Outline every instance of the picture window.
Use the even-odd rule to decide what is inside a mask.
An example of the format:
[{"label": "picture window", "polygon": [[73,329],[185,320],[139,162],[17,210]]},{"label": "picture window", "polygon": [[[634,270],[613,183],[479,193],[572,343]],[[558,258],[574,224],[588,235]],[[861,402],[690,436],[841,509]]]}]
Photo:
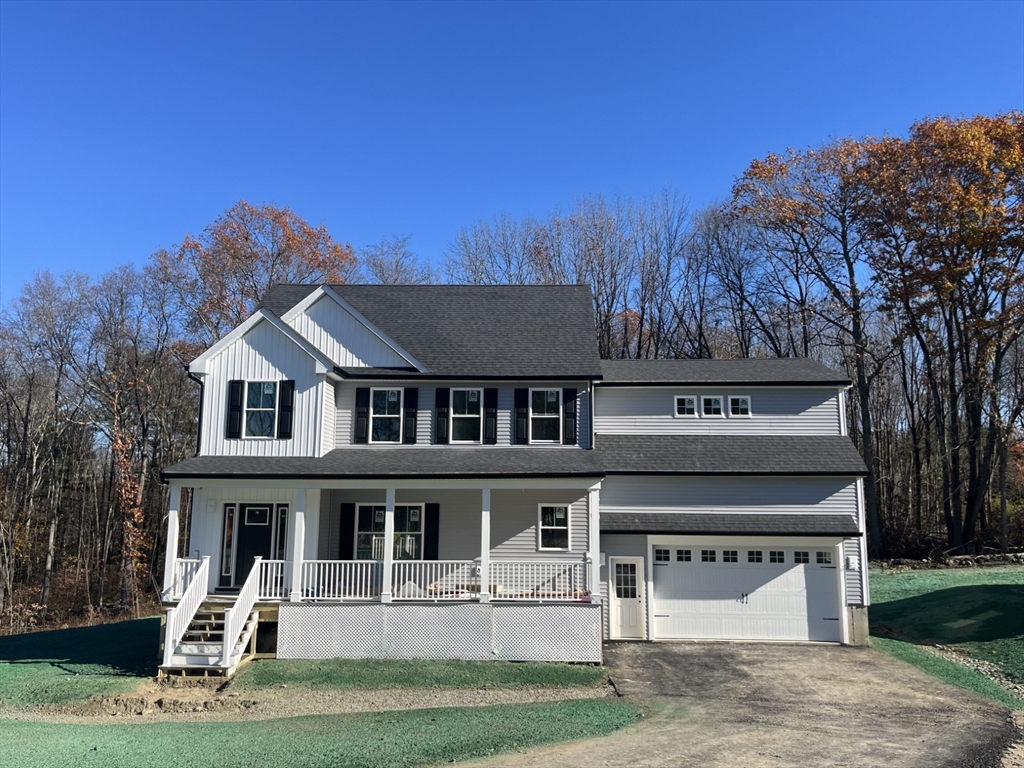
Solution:
[{"label": "picture window", "polygon": [[716,550],[701,550],[701,562],[716,562]]},{"label": "picture window", "polygon": [[696,417],[697,413],[695,396],[675,396],[675,415],[678,417]]},{"label": "picture window", "polygon": [[277,382],[247,382],[245,413],[245,437],[259,437],[270,438],[274,437],[274,431],[277,400]]},{"label": "picture window", "polygon": [[654,557],[656,562],[671,562],[671,554],[669,549],[659,549],[654,549]]},{"label": "picture window", "polygon": [[748,563],[763,563],[763,555],[762,551],[748,551]]},{"label": "picture window", "polygon": [[702,396],[702,416],[723,416],[723,398],[720,396]]},{"label": "picture window", "polygon": [[722,562],[734,563],[738,562],[738,551],[734,550],[723,550]]},{"label": "picture window", "polygon": [[676,558],[678,562],[691,562],[692,558],[691,550],[687,549],[680,549],[676,551]]},{"label": "picture window", "polygon": [[785,551],[769,551],[769,563],[785,563]]},{"label": "picture window", "polygon": [[539,549],[554,549],[569,550],[569,508],[565,506],[557,506],[541,505],[539,516]]},{"label": "picture window", "polygon": [[794,562],[798,564],[806,564],[810,562],[809,556],[809,552],[805,551],[794,551]]}]

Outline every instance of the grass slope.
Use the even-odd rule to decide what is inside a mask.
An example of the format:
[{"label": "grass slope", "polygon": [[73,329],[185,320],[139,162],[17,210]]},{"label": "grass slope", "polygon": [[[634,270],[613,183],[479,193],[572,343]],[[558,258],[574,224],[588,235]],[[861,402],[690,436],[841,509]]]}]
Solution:
[{"label": "grass slope", "polygon": [[596,686],[604,683],[605,671],[602,667],[528,663],[399,660],[360,660],[331,659],[327,660],[259,660],[241,669],[232,685],[242,688],[257,688],[285,684],[306,687],[353,688],[477,688],[486,686],[507,687],[537,686],[550,687],[573,686]]},{"label": "grass slope", "polygon": [[870,612],[874,645],[889,653],[961,687],[965,687],[1019,709],[1024,703],[995,685],[981,674],[941,659],[914,646],[935,644],[954,645],[965,649],[975,658],[993,663],[1015,680],[1024,683],[1024,568],[1016,567],[915,571],[904,573],[886,573],[871,571],[872,606]]},{"label": "grass slope", "polygon": [[0,638],[0,705],[10,707],[66,702],[127,692],[137,687],[142,680],[156,675],[160,621],[158,617],[95,626],[42,632]]},{"label": "grass slope", "polygon": [[190,768],[205,763],[223,768],[285,765],[304,768],[422,766],[486,756],[495,753],[560,741],[601,736],[636,722],[641,715],[637,707],[618,698],[536,704],[303,717],[263,721],[239,722],[73,725],[0,720],[3,736],[2,763],[27,768],[59,768],[74,766],[102,766],[106,768]]}]

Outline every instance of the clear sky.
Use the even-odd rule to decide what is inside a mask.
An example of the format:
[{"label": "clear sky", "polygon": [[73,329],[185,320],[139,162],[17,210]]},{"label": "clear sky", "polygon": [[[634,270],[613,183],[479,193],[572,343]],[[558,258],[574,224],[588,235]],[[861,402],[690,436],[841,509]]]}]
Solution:
[{"label": "clear sky", "polygon": [[757,156],[843,137],[901,133],[924,116],[991,114],[1024,108],[1024,0],[993,2],[383,3],[0,2],[0,301],[8,302],[35,270],[79,269],[96,274],[125,263],[143,263],[151,252],[200,231],[239,199],[287,205],[313,224],[325,224],[337,240],[362,247],[389,235],[411,233],[413,250],[437,264],[457,229],[502,212],[541,215],[587,194],[644,196],[670,187],[689,197],[693,209],[728,195],[733,179]]}]

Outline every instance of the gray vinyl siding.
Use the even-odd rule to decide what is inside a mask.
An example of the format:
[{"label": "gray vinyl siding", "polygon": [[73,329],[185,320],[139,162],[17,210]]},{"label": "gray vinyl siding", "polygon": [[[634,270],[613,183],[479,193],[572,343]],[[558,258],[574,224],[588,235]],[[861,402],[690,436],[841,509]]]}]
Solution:
[{"label": "gray vinyl siding", "polygon": [[363,324],[329,297],[323,297],[288,322],[296,331],[337,365],[344,367],[395,367],[406,366],[410,363]]},{"label": "gray vinyl siding", "polygon": [[[655,435],[685,434],[806,435],[841,435],[838,390],[833,388],[678,387],[598,387],[595,397],[595,431],[599,434],[632,434]],[[700,414],[700,396],[723,396],[724,411],[728,412],[728,396],[749,396],[751,404],[751,415],[739,417],[675,417],[675,396],[695,396]]]},{"label": "gray vinyl siding", "polygon": [[601,509],[603,513],[623,512],[776,513],[857,514],[856,478],[836,477],[665,477],[612,475],[603,480],[601,492]]},{"label": "gray vinyl siding", "polygon": [[846,567],[846,561],[841,565],[845,570],[847,605],[863,605],[864,599],[862,585],[862,577],[861,570],[864,566],[860,557],[860,543],[858,539],[846,539],[843,546],[844,559],[852,558],[857,567],[852,569]]}]

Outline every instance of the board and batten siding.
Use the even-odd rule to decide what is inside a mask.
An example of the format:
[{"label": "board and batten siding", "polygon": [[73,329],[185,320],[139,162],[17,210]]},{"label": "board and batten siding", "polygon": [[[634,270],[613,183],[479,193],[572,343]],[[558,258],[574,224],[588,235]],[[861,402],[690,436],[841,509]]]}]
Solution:
[{"label": "board and batten siding", "polygon": [[[841,435],[840,400],[836,388],[802,388],[678,387],[598,387],[595,397],[595,432],[602,434],[670,435],[675,434],[798,435]],[[701,396],[723,396],[724,411],[728,412],[728,396],[750,396],[751,416],[702,417],[675,417],[675,396],[696,396],[699,414]]]},{"label": "board and batten siding", "polygon": [[602,513],[678,512],[683,513],[801,513],[857,515],[856,479],[845,477],[685,477],[631,476],[611,475],[602,482],[600,500]]},{"label": "board and batten siding", "polygon": [[390,346],[331,298],[324,296],[289,321],[289,325],[339,367],[403,367],[411,364]]},{"label": "board and batten siding", "polygon": [[[286,456],[315,457],[320,455],[319,427],[326,380],[316,374],[313,359],[272,324],[265,321],[257,324],[208,363],[208,373],[204,381],[204,405],[202,455]],[[230,380],[243,380],[249,382],[295,380],[293,423],[292,439],[254,438],[230,439],[226,437]]]}]

